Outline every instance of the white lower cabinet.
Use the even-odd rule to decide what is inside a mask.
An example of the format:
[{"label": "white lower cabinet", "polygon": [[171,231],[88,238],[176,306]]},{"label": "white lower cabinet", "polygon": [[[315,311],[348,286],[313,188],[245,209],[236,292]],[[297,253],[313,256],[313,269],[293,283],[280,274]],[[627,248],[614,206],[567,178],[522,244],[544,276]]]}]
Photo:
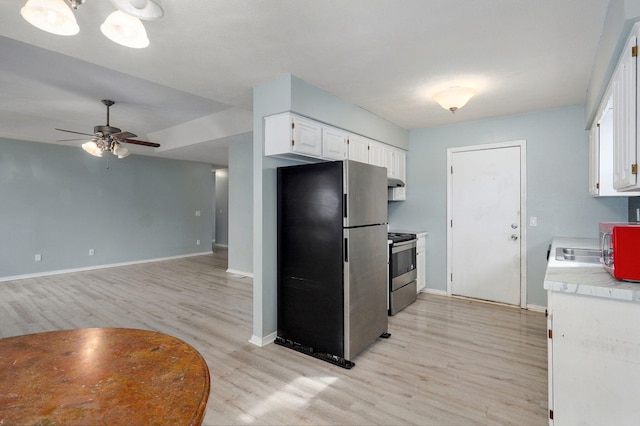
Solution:
[{"label": "white lower cabinet", "polygon": [[637,329],[640,322],[640,304],[635,301],[548,291],[549,395],[549,423],[556,426],[575,425],[637,425],[640,418],[640,405],[637,398],[640,393],[640,334]]}]

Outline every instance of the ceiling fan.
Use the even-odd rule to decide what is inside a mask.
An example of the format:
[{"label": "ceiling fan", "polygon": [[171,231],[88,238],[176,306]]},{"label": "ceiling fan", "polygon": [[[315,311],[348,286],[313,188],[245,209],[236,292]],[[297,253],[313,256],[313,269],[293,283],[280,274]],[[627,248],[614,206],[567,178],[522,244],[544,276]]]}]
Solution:
[{"label": "ceiling fan", "polygon": [[[94,126],[94,133],[92,134],[62,129],[56,128],[55,130],[82,135],[91,136],[93,139],[81,145],[83,149],[92,155],[101,157],[104,151],[111,152],[119,158],[123,158],[129,155],[129,150],[120,144],[125,143],[160,148],[160,144],[141,140],[131,139],[137,137],[137,135],[127,131],[123,131],[116,127],[110,126],[109,117],[110,107],[116,103],[111,100],[106,99],[101,101],[107,108],[107,120],[106,125],[102,125]],[[78,140],[86,140],[86,137],[81,139],[72,139],[58,140],[58,142]]]}]

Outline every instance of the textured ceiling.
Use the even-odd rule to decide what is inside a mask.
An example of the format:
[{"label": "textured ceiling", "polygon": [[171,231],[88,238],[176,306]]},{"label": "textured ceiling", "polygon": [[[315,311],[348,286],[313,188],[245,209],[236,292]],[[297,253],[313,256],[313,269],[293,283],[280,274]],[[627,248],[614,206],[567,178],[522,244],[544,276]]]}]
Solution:
[{"label": "textured ceiling", "polygon": [[[99,99],[109,98],[117,101],[111,112],[111,123],[147,139],[151,133],[164,144],[158,152],[145,148],[133,152],[226,165],[228,143],[251,138],[252,87],[289,73],[405,128],[414,129],[584,103],[591,70],[609,1],[599,0],[297,0],[162,0],[166,15],[159,21],[144,21],[151,44],[146,50],[127,49],[111,42],[100,33],[99,25],[114,8],[108,0],[89,0],[75,12],[81,33],[72,37],[57,36],[35,29],[18,15],[24,0],[1,0],[0,5],[0,137],[50,142],[64,138],[54,127],[85,131],[105,122],[105,110]],[[436,89],[457,84],[472,84],[479,94],[453,116],[429,99]],[[214,123],[210,134],[189,131],[189,123],[204,122]],[[168,138],[178,129],[185,138],[177,145]],[[238,114],[238,120],[229,120],[230,113]],[[217,125],[232,122],[228,129]]]}]

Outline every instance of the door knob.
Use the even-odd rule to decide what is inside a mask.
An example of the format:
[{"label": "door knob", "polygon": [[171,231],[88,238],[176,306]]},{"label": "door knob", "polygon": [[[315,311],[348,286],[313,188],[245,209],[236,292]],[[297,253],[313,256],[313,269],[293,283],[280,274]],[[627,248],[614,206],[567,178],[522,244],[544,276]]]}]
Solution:
[{"label": "door knob", "polygon": [[511,223],[511,227],[512,229],[516,229],[518,228],[518,224],[514,223],[512,225]]},{"label": "door knob", "polygon": [[511,237],[511,239],[516,240],[518,239],[518,235],[514,234],[512,234]]}]

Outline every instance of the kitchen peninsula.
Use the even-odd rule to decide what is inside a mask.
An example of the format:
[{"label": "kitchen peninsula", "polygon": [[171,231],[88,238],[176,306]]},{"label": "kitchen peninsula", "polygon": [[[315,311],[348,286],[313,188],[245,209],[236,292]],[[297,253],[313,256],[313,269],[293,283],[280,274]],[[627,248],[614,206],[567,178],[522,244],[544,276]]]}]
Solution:
[{"label": "kitchen peninsula", "polygon": [[640,388],[640,284],[615,280],[600,264],[557,260],[555,255],[558,247],[599,249],[598,239],[572,238],[555,238],[552,244],[544,284],[548,293],[549,421],[551,425],[599,425],[606,424],[627,425],[636,424],[640,414],[640,406],[636,401]]}]

